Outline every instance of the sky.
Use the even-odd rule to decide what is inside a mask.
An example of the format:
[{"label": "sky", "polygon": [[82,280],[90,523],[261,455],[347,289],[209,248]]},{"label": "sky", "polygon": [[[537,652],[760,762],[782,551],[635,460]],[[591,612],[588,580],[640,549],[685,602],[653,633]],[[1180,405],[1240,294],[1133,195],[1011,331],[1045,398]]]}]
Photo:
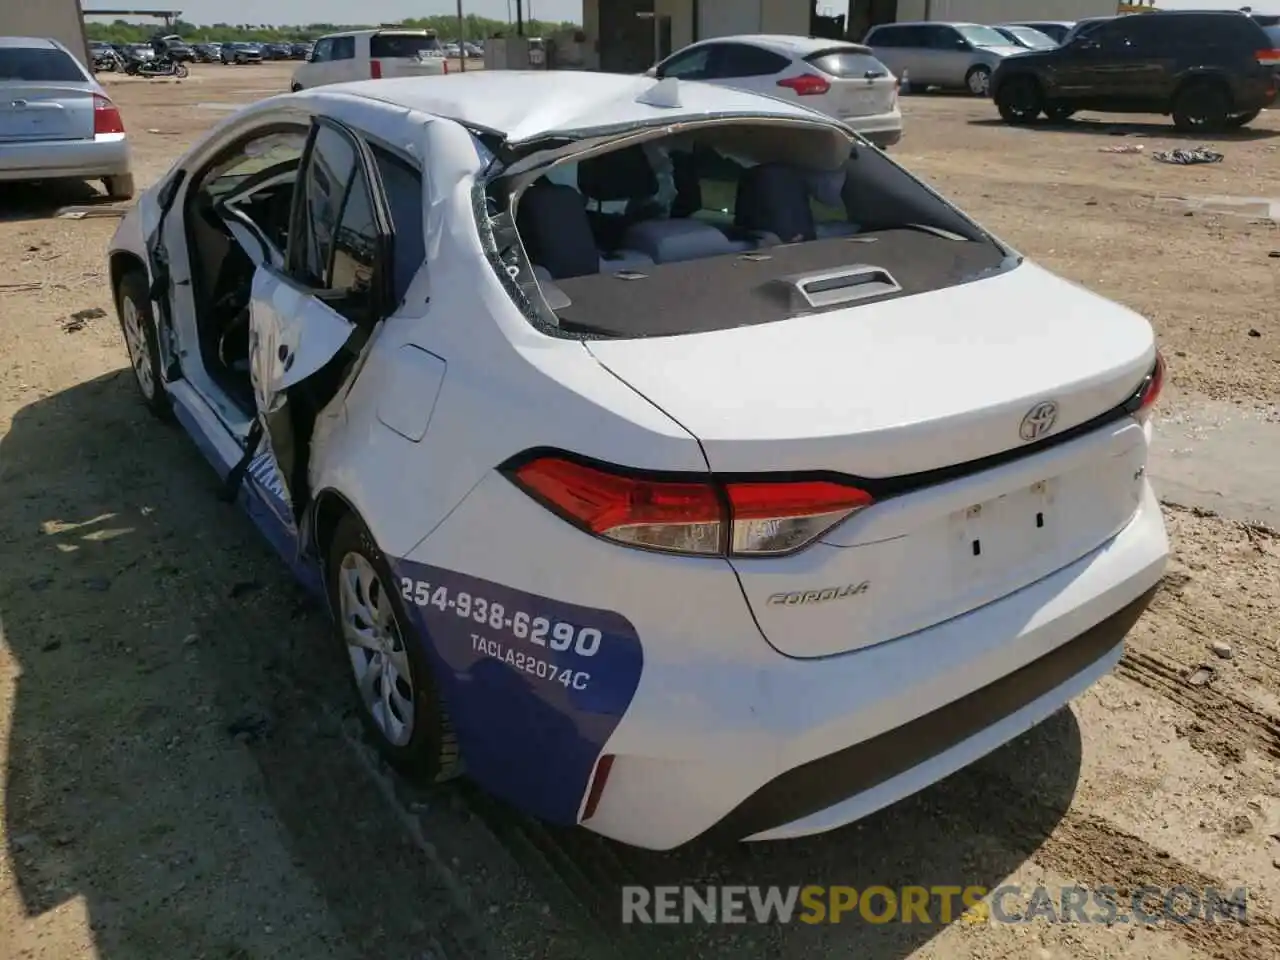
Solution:
[{"label": "sky", "polygon": [[[94,7],[172,7],[183,10],[183,20],[203,24],[216,22],[286,24],[323,22],[344,23],[356,21],[392,22],[411,17],[455,13],[456,0],[366,0],[358,5],[346,0],[252,0],[145,0],[139,3],[116,0],[84,0],[82,5],[90,10]],[[524,0],[525,15],[552,21],[569,20],[581,23],[582,0]],[[505,21],[514,7],[514,0],[463,0],[464,11]],[[1157,0],[1159,6],[1171,9],[1238,8],[1250,0]],[[1255,11],[1280,13],[1280,0],[1251,0]],[[820,6],[838,9],[844,5],[838,0],[821,0]]]}]

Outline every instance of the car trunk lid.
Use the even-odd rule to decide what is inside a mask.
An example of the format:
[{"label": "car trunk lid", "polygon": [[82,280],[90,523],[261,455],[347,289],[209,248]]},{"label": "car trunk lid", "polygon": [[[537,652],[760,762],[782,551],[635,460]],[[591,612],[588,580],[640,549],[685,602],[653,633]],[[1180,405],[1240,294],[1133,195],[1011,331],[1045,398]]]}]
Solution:
[{"label": "car trunk lid", "polygon": [[1100,421],[1134,394],[1155,360],[1151,326],[1137,315],[1027,264],[998,276],[926,294],[772,323],[673,338],[587,341],[599,361],[687,428],[702,444],[711,470],[718,475],[839,475],[871,492],[878,502],[793,555],[733,559],[748,602],[768,641],[781,652],[796,657],[827,656],[891,639],[959,615],[1033,582],[1096,548],[1123,526],[1139,504],[1146,443],[1144,430],[1129,417]]},{"label": "car trunk lid", "polygon": [[0,81],[0,141],[57,140],[93,139],[94,134],[94,96],[83,84],[10,81]]}]

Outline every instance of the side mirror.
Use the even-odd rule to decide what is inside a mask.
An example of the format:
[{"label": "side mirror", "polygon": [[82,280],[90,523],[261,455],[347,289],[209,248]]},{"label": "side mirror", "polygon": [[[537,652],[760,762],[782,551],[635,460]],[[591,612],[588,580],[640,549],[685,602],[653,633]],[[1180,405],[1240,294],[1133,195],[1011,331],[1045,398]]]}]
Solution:
[{"label": "side mirror", "polygon": [[645,76],[651,78],[662,79],[662,74],[658,66],[654,66],[645,71]]},{"label": "side mirror", "polygon": [[955,47],[959,50],[967,50],[971,49],[971,45],[967,40],[960,38],[955,41]]}]

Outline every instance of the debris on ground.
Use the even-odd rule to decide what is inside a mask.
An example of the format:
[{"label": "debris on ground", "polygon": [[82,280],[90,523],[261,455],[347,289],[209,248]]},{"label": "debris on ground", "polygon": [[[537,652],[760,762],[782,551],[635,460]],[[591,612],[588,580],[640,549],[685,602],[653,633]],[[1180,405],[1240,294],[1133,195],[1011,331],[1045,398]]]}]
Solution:
[{"label": "debris on ground", "polygon": [[1190,686],[1197,687],[1207,686],[1212,680],[1214,676],[1214,672],[1213,668],[1206,665],[1202,665],[1192,672],[1186,681]]},{"label": "debris on ground", "polygon": [[1100,147],[1099,152],[1115,154],[1135,154],[1144,152],[1145,148],[1144,144],[1118,144]]},{"label": "debris on ground", "polygon": [[1167,151],[1157,151],[1151,155],[1153,159],[1163,163],[1182,165],[1208,164],[1221,162],[1224,158],[1223,154],[1212,150],[1207,147],[1202,146],[1194,149],[1179,148]]},{"label": "debris on ground", "polygon": [[1212,652],[1221,659],[1231,659],[1233,656],[1233,650],[1230,645],[1222,641],[1214,641],[1211,645]]},{"label": "debris on ground", "polygon": [[90,320],[98,319],[106,316],[106,311],[100,308],[89,308],[73,313],[62,321],[63,331],[69,333],[77,332],[83,329]]},{"label": "debris on ground", "polygon": [[123,218],[129,209],[125,207],[99,206],[69,206],[58,209],[53,216],[60,219],[72,219],[76,220],[94,218]]}]

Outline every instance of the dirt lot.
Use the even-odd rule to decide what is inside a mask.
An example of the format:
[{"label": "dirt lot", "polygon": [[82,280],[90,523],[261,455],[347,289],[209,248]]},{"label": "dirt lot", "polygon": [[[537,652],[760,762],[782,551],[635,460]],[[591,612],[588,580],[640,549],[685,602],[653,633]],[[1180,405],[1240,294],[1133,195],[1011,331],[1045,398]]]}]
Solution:
[{"label": "dirt lot", "polygon": [[[0,448],[0,794],[0,956],[121,960],[193,958],[587,958],[627,956],[817,958],[1276,958],[1280,948],[1280,540],[1261,523],[1277,511],[1280,226],[1264,214],[1214,197],[1280,197],[1280,112],[1217,144],[1227,159],[1217,166],[1177,167],[1152,162],[1153,150],[1184,145],[1158,117],[1119,126],[1088,119],[1059,130],[1003,128],[985,102],[918,96],[907,102],[908,135],[897,155],[1004,238],[1051,269],[1142,311],[1154,321],[1172,367],[1155,475],[1166,495],[1176,558],[1156,603],[1137,627],[1120,670],[1045,725],[942,784],[840,833],[805,841],[727,850],[696,845],[669,855],[636,853],[576,832],[547,831],[463,786],[417,791],[388,776],[361,743],[323,624],[246,521],[215,499],[215,479],[184,436],[156,425],[136,401],[103,270],[113,219],[54,219],[54,208],[87,199],[74,188],[0,191]],[[1249,887],[1249,924],[914,924],[618,930],[617,884],[632,882],[1027,885]],[[140,183],[151,182],[186,143],[236,104],[285,89],[284,68],[198,68],[184,84],[123,81],[112,86],[134,140]],[[1143,154],[1102,153],[1118,143],[1143,145]]]}]

